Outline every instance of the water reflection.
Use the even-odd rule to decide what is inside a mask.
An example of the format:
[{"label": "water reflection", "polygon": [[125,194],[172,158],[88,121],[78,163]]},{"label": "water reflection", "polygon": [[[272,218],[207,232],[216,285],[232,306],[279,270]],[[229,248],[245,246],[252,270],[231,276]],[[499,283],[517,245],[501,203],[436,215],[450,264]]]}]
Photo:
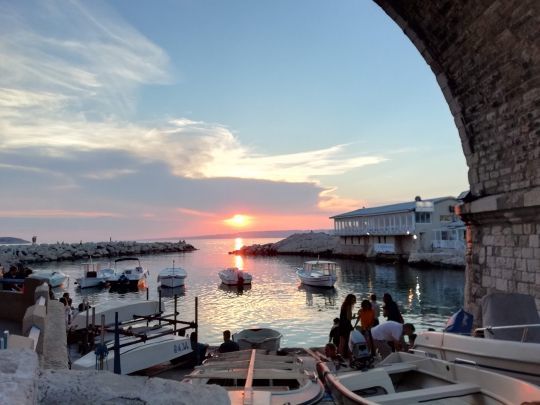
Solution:
[{"label": "water reflection", "polygon": [[158,294],[161,292],[161,296],[164,297],[170,298],[174,298],[175,295],[181,297],[179,296],[184,296],[186,292],[186,290],[185,286],[173,287],[174,288],[168,287],[163,287],[161,286],[157,288]]},{"label": "water reflection", "polygon": [[252,289],[251,284],[237,285],[229,285],[222,283],[221,283],[218,288],[223,291],[227,292],[228,293],[234,293],[237,295],[241,295],[246,291],[248,291]]},{"label": "water reflection", "polygon": [[[245,269],[244,268],[244,262],[243,257],[239,255],[235,255],[234,258],[235,263],[234,266],[241,270]],[[238,237],[239,238],[235,238],[234,249],[235,250],[239,250],[243,245],[244,247],[244,243],[242,238]]]},{"label": "water reflection", "polygon": [[319,305],[320,301],[324,307],[336,307],[336,300],[338,293],[335,288],[328,288],[316,287],[303,284],[298,285],[298,291],[305,291],[306,297],[306,304],[309,306]]}]

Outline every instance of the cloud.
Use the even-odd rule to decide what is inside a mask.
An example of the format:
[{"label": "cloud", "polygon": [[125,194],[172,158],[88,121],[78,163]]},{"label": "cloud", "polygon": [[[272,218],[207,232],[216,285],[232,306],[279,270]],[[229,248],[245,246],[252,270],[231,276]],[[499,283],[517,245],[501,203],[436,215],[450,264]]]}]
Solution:
[{"label": "cloud", "polygon": [[92,218],[115,217],[121,217],[121,215],[110,212],[88,211],[53,210],[0,210],[0,217],[3,218]]}]

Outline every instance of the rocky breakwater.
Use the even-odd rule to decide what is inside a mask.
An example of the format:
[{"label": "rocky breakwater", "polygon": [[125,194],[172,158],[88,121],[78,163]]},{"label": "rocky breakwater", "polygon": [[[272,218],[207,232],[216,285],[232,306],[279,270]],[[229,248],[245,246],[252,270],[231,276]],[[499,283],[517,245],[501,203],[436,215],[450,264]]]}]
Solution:
[{"label": "rocky breakwater", "polygon": [[295,234],[275,243],[263,244],[257,244],[249,246],[244,246],[240,249],[229,253],[247,256],[261,256],[284,255],[317,255],[329,257],[340,256],[339,245],[339,238],[322,232],[311,232]]},{"label": "rocky breakwater", "polygon": [[9,265],[18,263],[23,264],[38,263],[55,261],[88,259],[91,255],[92,258],[129,256],[134,256],[151,254],[185,252],[196,250],[194,246],[183,241],[175,242],[150,242],[146,243],[130,241],[120,241],[118,242],[98,242],[76,243],[72,244],[66,243],[22,245],[0,246],[0,263],[5,267]]}]

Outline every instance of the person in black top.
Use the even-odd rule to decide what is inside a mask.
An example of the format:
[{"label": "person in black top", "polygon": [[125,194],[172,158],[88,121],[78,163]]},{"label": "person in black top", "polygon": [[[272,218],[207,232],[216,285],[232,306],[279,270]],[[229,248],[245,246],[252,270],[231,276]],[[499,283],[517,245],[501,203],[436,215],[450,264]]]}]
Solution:
[{"label": "person in black top", "polygon": [[389,293],[385,293],[383,297],[384,306],[383,307],[383,314],[387,319],[389,321],[394,321],[403,324],[404,322],[402,315],[399,310],[397,303],[394,301]]},{"label": "person in black top", "polygon": [[221,353],[231,352],[240,350],[239,345],[235,342],[231,340],[231,333],[228,329],[223,332],[223,337],[224,341],[220,346],[218,350]]},{"label": "person in black top", "polygon": [[349,358],[349,352],[348,345],[349,335],[353,328],[351,321],[353,318],[353,308],[356,303],[356,296],[353,294],[348,294],[345,299],[341,306],[339,321],[339,330],[340,336],[339,353],[345,358]]},{"label": "person in black top", "polygon": [[340,336],[340,332],[339,327],[340,319],[338,318],[334,318],[332,327],[329,334],[329,342],[333,343],[336,347],[339,346]]}]

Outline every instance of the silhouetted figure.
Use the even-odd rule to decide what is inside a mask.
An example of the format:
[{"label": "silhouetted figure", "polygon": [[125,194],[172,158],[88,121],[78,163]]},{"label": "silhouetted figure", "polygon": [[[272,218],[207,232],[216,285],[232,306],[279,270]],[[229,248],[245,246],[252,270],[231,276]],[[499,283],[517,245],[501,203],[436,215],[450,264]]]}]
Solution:
[{"label": "silhouetted figure", "polygon": [[225,330],[224,332],[223,330],[223,339],[224,341],[220,346],[218,350],[221,353],[231,352],[240,350],[238,343],[235,342],[231,340],[231,333],[229,330]]}]

